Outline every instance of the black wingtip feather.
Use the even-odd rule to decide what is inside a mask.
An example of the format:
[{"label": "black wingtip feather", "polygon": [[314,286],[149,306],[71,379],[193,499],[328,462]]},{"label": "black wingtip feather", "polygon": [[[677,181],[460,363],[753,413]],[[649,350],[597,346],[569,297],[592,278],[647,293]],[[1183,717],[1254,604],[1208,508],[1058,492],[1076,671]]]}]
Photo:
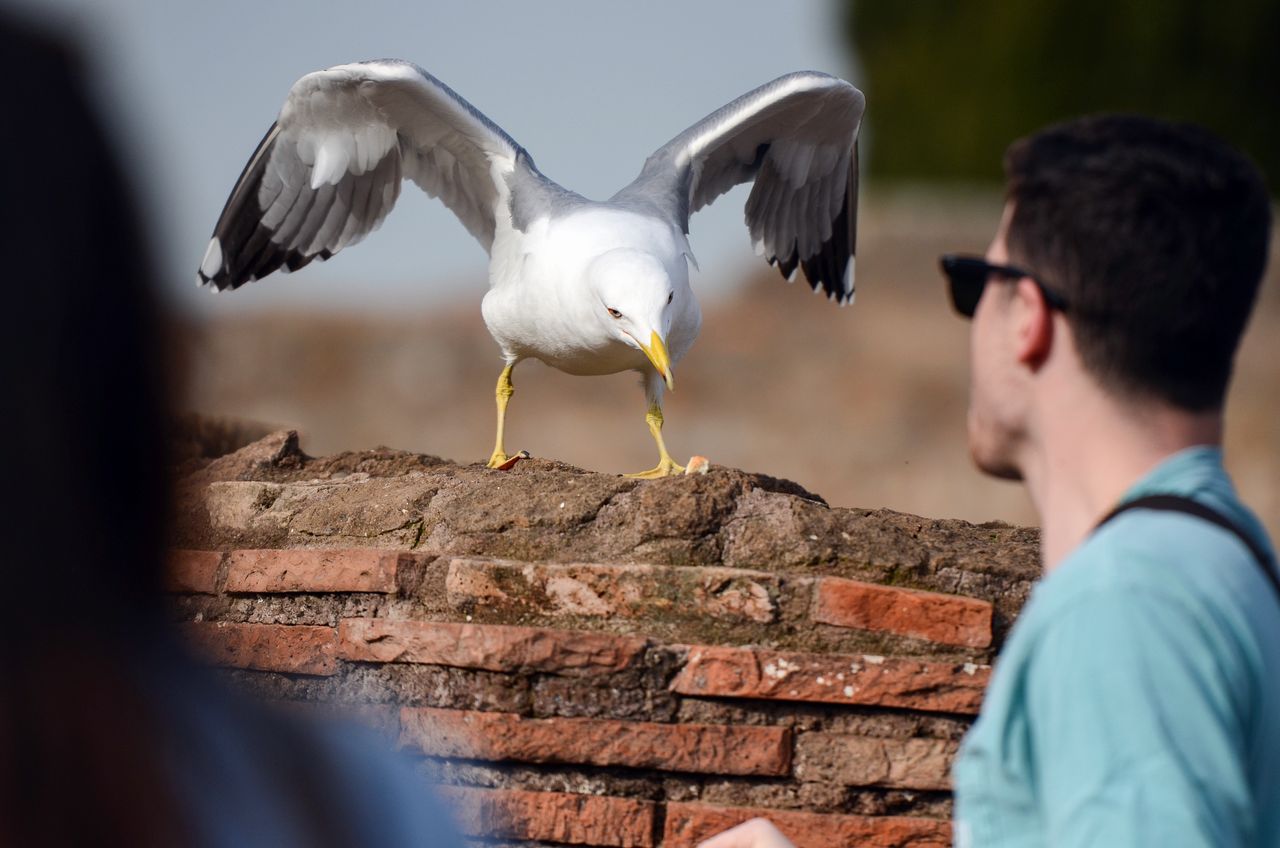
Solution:
[{"label": "black wingtip feather", "polygon": [[[789,258],[784,261],[772,257],[787,278],[799,263],[811,288],[816,291],[821,290],[831,299],[843,304],[852,300],[854,291],[845,292],[845,272],[853,258],[855,233],[851,221],[856,209],[856,176],[851,176],[840,210],[833,223],[831,236],[823,242],[814,254],[800,259],[794,247]],[[852,167],[856,169],[856,155]]]},{"label": "black wingtip feather", "polygon": [[799,262],[797,253],[793,250],[789,257],[784,260],[777,257],[771,257],[770,262],[778,267],[784,279],[789,282],[793,280],[795,271]]},{"label": "black wingtip feather", "polygon": [[293,252],[284,250],[271,240],[272,232],[260,223],[263,210],[259,207],[258,196],[269,157],[279,131],[278,124],[273,123],[246,164],[219,217],[213,236],[221,250],[217,270],[210,274],[202,267],[197,273],[201,281],[219,290],[234,289],[279,269]]},{"label": "black wingtip feather", "polygon": [[792,280],[797,267],[801,268],[812,290],[823,292],[830,299],[843,305],[853,301],[854,290],[845,291],[845,273],[854,259],[856,239],[857,172],[857,147],[855,142],[850,163],[851,169],[840,209],[833,223],[831,234],[812,255],[800,258],[796,242],[792,243],[789,255],[785,259],[775,254],[768,257],[768,262],[777,267],[785,279]]}]

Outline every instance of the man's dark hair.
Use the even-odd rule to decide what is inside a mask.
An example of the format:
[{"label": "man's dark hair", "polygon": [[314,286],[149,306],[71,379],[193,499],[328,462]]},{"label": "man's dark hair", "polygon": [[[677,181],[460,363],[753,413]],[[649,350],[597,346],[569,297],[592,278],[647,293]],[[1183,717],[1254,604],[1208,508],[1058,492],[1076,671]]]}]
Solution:
[{"label": "man's dark hair", "polygon": [[1012,261],[1025,265],[1068,300],[1067,315],[1085,368],[1109,391],[1161,401],[1193,412],[1222,407],[1237,347],[1253,305],[1266,261],[1271,225],[1270,203],[1261,175],[1246,157],[1203,128],[1137,116],[1110,115],[1084,118],[1054,126],[1012,143],[1004,157],[1009,199],[1014,208],[1006,239]]}]

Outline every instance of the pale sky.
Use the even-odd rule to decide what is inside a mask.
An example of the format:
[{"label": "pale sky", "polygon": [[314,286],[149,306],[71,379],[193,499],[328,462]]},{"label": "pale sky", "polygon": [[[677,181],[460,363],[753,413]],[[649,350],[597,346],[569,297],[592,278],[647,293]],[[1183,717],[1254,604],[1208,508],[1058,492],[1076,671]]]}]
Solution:
[{"label": "pale sky", "polygon": [[[243,165],[276,114],[292,82],[309,71],[354,60],[393,57],[414,61],[448,84],[527,148],[545,175],[588,197],[605,198],[634,178],[646,156],[685,127],[747,90],[791,70],[827,71],[859,84],[857,70],[840,40],[837,11],[830,2],[745,0],[630,2],[431,2],[262,0],[19,0],[10,4],[55,13],[80,33],[146,202],[167,292],[176,304],[202,315],[229,310],[289,307],[404,309],[443,298],[480,297],[485,288],[487,255],[445,208],[409,184],[383,227],[359,245],[290,276],[277,275],[216,297],[194,286],[194,274],[218,214]],[[709,293],[757,263],[741,218],[747,190],[743,186],[692,218],[691,244],[703,270],[694,285]]]}]

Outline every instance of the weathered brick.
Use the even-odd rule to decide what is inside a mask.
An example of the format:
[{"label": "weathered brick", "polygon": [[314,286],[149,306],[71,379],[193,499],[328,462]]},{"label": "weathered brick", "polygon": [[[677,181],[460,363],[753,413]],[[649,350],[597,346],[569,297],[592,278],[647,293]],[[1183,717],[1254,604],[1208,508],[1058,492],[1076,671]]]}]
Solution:
[{"label": "weathered brick", "polygon": [[215,594],[218,571],[223,554],[217,551],[175,550],[168,554],[165,572],[165,587],[169,592],[188,594]]},{"label": "weathered brick", "polygon": [[991,668],[985,665],[933,662],[865,655],[833,655],[781,652],[755,648],[697,646],[690,648],[686,663],[672,683],[672,689],[680,694],[707,697],[755,698],[798,701],[875,705],[938,712],[977,713]]},{"label": "weathered brick", "polygon": [[802,780],[854,786],[876,786],[928,790],[949,790],[951,765],[959,744],[950,740],[921,738],[894,739],[835,733],[811,732],[802,734],[797,738],[795,773]]},{"label": "weathered brick", "polygon": [[333,628],[318,626],[231,623],[226,622],[187,622],[181,626],[187,637],[208,660],[217,665],[248,669],[324,676],[334,674],[338,668],[335,657],[336,637]]},{"label": "weathered brick", "polygon": [[412,555],[395,551],[367,548],[346,549],[239,550],[230,552],[225,591],[249,593],[352,592],[393,593],[397,590],[397,573],[400,562]]},{"label": "weathered brick", "polygon": [[608,674],[628,668],[641,657],[647,645],[646,639],[601,633],[508,626],[363,618],[342,620],[339,624],[341,657],[352,661],[421,663],[504,672],[543,672],[565,674]]},{"label": "weathered brick", "polygon": [[735,807],[723,807],[693,803],[668,803],[667,808],[662,848],[694,848],[699,842],[742,822],[757,817],[769,818],[798,848],[826,848],[830,846],[858,846],[862,848],[948,848],[951,844],[951,828],[947,821],[901,816],[868,816]]},{"label": "weathered brick", "polygon": [[405,707],[401,712],[401,745],[433,757],[633,767],[708,774],[783,776],[790,772],[791,732],[786,728],[686,724],[682,725],[581,718],[532,719],[512,714]]},{"label": "weathered brick", "polygon": [[399,664],[353,664],[342,667],[341,674],[323,677],[228,670],[225,676],[240,687],[268,699],[341,703],[366,703],[389,706],[395,710],[398,736],[399,706],[409,704],[454,709],[469,709],[524,713],[530,706],[528,679],[489,672],[438,666]]},{"label": "weathered brick", "polygon": [[[668,723],[675,719],[682,698],[665,687],[667,678],[652,668],[618,675],[570,676],[537,674],[530,679],[531,713],[539,717],[605,718],[650,721]],[[717,724],[733,723],[712,721]]]},{"label": "weathered brick", "polygon": [[655,803],[618,797],[565,793],[445,786],[437,790],[461,831],[468,836],[512,839],[622,848],[649,848],[654,845]]},{"label": "weathered brick", "polygon": [[827,577],[818,581],[813,619],[819,622],[846,627],[887,632],[924,639],[939,643],[981,648],[991,645],[992,605],[981,600],[940,593],[885,586],[847,579]]},{"label": "weathered brick", "polygon": [[[531,563],[458,557],[450,562],[446,585],[448,602],[457,608],[480,604],[488,608],[509,608],[549,615],[567,615],[637,619],[659,615],[665,618],[696,617],[760,623],[767,623],[778,619],[785,578],[773,573],[721,567],[685,567],[636,564],[591,564]],[[808,578],[791,578],[795,584],[807,583]]]},{"label": "weathered brick", "polygon": [[504,607],[519,603],[518,599],[513,599],[497,580],[504,570],[486,567],[486,561],[458,558],[450,561],[446,577],[446,600],[452,607],[467,607],[480,603],[488,607]]}]

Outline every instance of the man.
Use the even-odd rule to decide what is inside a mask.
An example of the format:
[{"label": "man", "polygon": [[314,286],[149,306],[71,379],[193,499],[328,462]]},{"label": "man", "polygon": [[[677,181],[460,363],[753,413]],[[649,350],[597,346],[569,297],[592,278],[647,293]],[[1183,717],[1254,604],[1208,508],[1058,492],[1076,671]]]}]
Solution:
[{"label": "man", "polygon": [[[943,257],[956,309],[972,318],[969,441],[975,464],[993,476],[1024,481],[1041,517],[1044,576],[1002,650],[982,711],[954,767],[958,846],[1280,846],[1280,594],[1274,553],[1260,524],[1238,500],[1221,464],[1222,410],[1234,356],[1265,268],[1271,208],[1259,174],[1245,158],[1202,129],[1136,117],[1114,116],[1076,120],[1016,142],[1007,153],[1008,203],[986,258]],[[776,830],[758,820],[710,841],[713,847],[786,845]]]},{"label": "man", "polygon": [[[1008,205],[984,265],[944,258],[957,308],[972,315],[969,446],[977,466],[993,476],[1024,480],[1042,520],[1044,574],[1005,646],[983,708],[955,767],[957,842],[962,845],[1278,845],[1280,838],[1280,604],[1273,553],[1259,523],[1238,500],[1221,465],[1222,409],[1232,363],[1265,266],[1271,213],[1263,182],[1246,159],[1201,129],[1118,115],[1076,121],[1016,142],[1007,153]],[[1117,506],[1155,495],[1190,498],[1126,510],[1105,521]]]}]

